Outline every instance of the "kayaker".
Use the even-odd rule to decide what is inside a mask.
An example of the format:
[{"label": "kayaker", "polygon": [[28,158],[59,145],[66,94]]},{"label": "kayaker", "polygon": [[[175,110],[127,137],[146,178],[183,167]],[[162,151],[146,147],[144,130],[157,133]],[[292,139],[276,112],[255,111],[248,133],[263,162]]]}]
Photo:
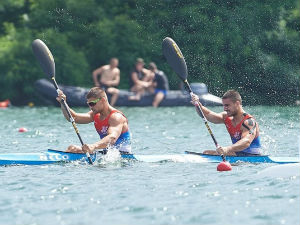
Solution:
[{"label": "kayaker", "polygon": [[244,111],[242,105],[242,100],[240,95],[238,91],[233,90],[229,90],[223,95],[222,99],[224,110],[224,112],[218,113],[212,111],[205,107],[201,104],[198,95],[192,94],[192,102],[195,106],[198,105],[200,106],[207,120],[213,123],[218,124],[224,123],[230,135],[232,141],[232,145],[224,147],[219,146],[216,151],[212,150],[207,150],[202,153],[207,154],[215,154],[233,155],[242,156],[257,155],[261,154],[261,146],[259,132],[259,126],[254,117]]},{"label": "kayaker", "polygon": [[[129,129],[128,121],[124,114],[120,111],[111,106],[108,101],[105,91],[98,87],[94,87],[86,94],[87,103],[90,109],[87,113],[78,113],[71,109],[69,109],[76,123],[83,124],[87,124],[93,122],[96,129],[99,135],[101,140],[96,142],[92,144],[84,144],[83,146],[79,146],[71,145],[67,148],[67,152],[75,152],[77,153],[88,152],[91,154],[100,149],[106,151],[109,146],[117,148],[120,152],[125,153],[131,153],[131,137]],[[66,101],[66,97],[62,91],[60,91],[56,100],[61,103],[62,98]],[[62,104],[61,104],[61,108],[64,115],[67,120],[69,120],[69,118]]]},{"label": "kayaker", "polygon": [[115,87],[119,85],[120,79],[120,71],[118,67],[119,62],[117,58],[111,58],[109,63],[108,65],[104,65],[100,67],[93,71],[93,79],[95,86],[99,87],[106,91],[108,93],[112,95],[111,98],[110,102],[111,106],[114,106],[118,98],[119,92],[119,90]]},{"label": "kayaker", "polygon": [[149,68],[150,70],[154,75],[153,85],[155,88],[154,92],[155,96],[153,101],[152,104],[153,107],[158,107],[160,103],[164,98],[166,95],[169,88],[168,80],[164,72],[160,70],[158,70],[156,65],[154,62],[150,62],[152,63],[149,63]]}]

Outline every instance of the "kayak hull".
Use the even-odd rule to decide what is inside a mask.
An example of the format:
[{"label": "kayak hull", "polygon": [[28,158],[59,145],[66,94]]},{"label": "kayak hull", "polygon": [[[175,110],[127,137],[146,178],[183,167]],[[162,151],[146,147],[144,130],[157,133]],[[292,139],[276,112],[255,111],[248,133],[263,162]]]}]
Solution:
[{"label": "kayak hull", "polygon": [[[245,162],[252,163],[276,163],[280,164],[291,163],[299,163],[299,158],[297,157],[273,157],[266,155],[258,155],[256,156],[226,156],[226,161],[230,162],[231,163]],[[221,156],[215,155],[209,155],[201,153],[185,151],[187,152],[184,153],[189,154],[196,155],[210,160],[211,161],[220,162],[221,158]]]},{"label": "kayak hull", "polygon": [[[86,156],[85,154],[69,153],[53,150],[48,150],[47,152],[43,153],[18,153],[4,154],[0,154],[0,164],[1,166],[8,165],[16,165],[20,164],[25,165],[39,165],[56,163],[61,162],[67,162],[80,160],[84,159],[85,161]],[[93,162],[95,159],[95,155],[91,155]]]},{"label": "kayak hull", "polygon": [[[0,154],[0,166],[17,165],[40,165],[57,163],[62,162],[68,162],[81,160],[82,161],[87,161],[86,155],[78,153],[71,153],[55,150],[50,149],[44,153],[20,153]],[[122,159],[126,159],[152,163],[153,162],[171,161],[178,162],[213,163],[218,163],[222,160],[220,156],[209,155],[205,155],[200,153],[192,152],[185,152],[185,154],[161,155],[145,155],[125,154],[121,154]],[[276,163],[280,164],[291,163],[299,163],[299,158],[295,157],[270,157],[266,155],[264,156],[257,156],[239,157],[229,156],[225,159],[231,163],[245,162],[252,163]],[[97,158],[97,154],[92,154],[91,158],[94,162]]]}]

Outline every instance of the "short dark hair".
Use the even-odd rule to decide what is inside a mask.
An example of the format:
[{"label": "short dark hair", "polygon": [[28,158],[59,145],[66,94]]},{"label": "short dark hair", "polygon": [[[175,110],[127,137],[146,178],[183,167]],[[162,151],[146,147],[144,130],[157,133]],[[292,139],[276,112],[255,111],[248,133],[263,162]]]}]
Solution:
[{"label": "short dark hair", "polygon": [[225,92],[222,98],[223,99],[230,99],[234,102],[239,101],[241,103],[242,103],[242,99],[238,91],[234,90],[229,90]]},{"label": "short dark hair", "polygon": [[86,96],[86,99],[93,98],[107,97],[106,96],[106,94],[104,90],[99,87],[94,87],[90,89]]}]

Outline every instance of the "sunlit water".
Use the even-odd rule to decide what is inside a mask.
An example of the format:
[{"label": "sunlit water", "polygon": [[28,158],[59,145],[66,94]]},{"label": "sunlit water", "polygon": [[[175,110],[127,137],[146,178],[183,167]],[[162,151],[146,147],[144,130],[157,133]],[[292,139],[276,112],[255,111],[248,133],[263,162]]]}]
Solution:
[{"label": "sunlit water", "polygon": [[[288,176],[272,174],[272,176],[260,176],[260,172],[274,165],[265,165],[243,164],[234,166],[232,172],[216,172],[216,163],[179,163],[171,162],[157,163],[125,162],[109,160],[94,166],[78,163],[48,165],[44,166],[16,166],[0,167],[0,224],[223,224],[300,224],[299,171],[294,171]],[[180,107],[176,108],[121,108],[128,118],[133,136],[133,152],[140,154],[178,154],[187,150],[200,152],[206,149],[213,149],[214,145],[201,119],[195,112],[193,107]],[[64,120],[59,108],[25,108],[0,109],[1,132],[0,153],[25,152],[43,152],[48,148],[64,150],[69,144],[80,144],[71,125]],[[264,152],[273,156],[299,156],[299,107],[274,107],[258,106],[245,108],[255,116],[260,124]],[[91,143],[97,140],[97,135],[92,125],[78,125],[84,142]],[[210,125],[220,145],[227,145],[231,142],[223,125]],[[26,127],[29,131],[25,133],[18,133],[18,127]],[[84,112],[86,109],[80,107],[79,111]],[[222,108],[213,108],[218,112]]]}]

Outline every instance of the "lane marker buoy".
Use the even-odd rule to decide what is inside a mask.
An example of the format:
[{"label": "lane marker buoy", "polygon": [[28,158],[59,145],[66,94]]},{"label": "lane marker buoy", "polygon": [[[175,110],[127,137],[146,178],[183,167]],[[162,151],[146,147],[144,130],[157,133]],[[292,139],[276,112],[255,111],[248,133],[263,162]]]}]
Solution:
[{"label": "lane marker buoy", "polygon": [[23,127],[20,127],[18,131],[21,132],[27,132],[28,131],[27,128]]}]

